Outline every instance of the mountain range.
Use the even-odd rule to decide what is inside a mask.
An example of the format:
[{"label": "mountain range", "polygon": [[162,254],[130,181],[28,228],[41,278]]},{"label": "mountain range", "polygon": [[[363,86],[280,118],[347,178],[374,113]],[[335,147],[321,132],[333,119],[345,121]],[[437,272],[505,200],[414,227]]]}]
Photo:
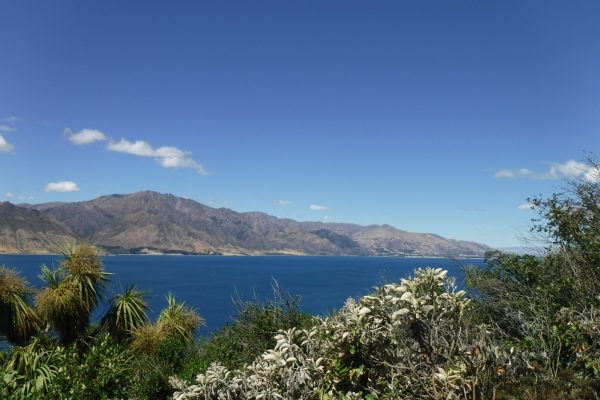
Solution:
[{"label": "mountain range", "polygon": [[89,201],[66,203],[58,202],[33,205],[14,205],[8,202],[0,203],[0,251],[30,253],[54,252],[60,244],[66,241],[84,241],[97,245],[108,253],[161,253],[248,255],[279,254],[304,255],[390,255],[413,256],[480,256],[490,248],[479,243],[449,239],[431,233],[410,233],[385,224],[364,226],[342,223],[303,222],[271,216],[260,212],[238,212],[225,208],[213,208],[192,200],[150,191],[102,196]]}]

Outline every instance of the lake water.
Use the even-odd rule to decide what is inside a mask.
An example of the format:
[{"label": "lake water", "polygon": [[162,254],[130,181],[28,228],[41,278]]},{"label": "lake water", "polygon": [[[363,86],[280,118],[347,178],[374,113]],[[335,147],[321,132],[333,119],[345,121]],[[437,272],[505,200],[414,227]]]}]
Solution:
[{"label": "lake water", "polygon": [[[109,256],[103,258],[106,271],[113,273],[106,295],[110,297],[124,285],[134,283],[142,290],[147,292],[147,300],[152,310],[151,317],[155,318],[165,304],[165,296],[169,291],[173,292],[178,300],[196,308],[206,321],[206,326],[200,329],[199,334],[204,335],[214,331],[231,321],[235,313],[232,298],[238,296],[245,300],[256,298],[265,301],[273,298],[272,281],[276,279],[285,291],[302,296],[301,309],[312,314],[325,314],[341,307],[347,298],[365,295],[375,286],[408,276],[418,267],[439,267],[449,270],[449,275],[457,277],[458,285],[462,282],[462,267],[468,265],[483,265],[483,259],[456,260],[431,258],[288,256],[242,257],[207,256]],[[41,263],[58,265],[59,257],[52,255],[0,255],[0,264],[17,269],[35,286],[43,284],[38,277]]]}]

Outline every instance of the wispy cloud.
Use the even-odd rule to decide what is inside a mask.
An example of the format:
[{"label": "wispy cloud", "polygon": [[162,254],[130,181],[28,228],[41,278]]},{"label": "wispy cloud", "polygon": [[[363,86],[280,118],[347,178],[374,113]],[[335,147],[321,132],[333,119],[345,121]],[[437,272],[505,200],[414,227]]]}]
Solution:
[{"label": "wispy cloud", "polygon": [[61,181],[59,182],[54,182],[48,183],[44,190],[46,191],[44,192],[72,192],[79,191],[79,188],[75,182],[71,181]]},{"label": "wispy cloud", "polygon": [[10,144],[1,134],[0,137],[0,152],[2,152],[6,153],[10,152],[14,149],[14,145]]},{"label": "wispy cloud", "polygon": [[[19,118],[14,116],[10,116],[0,120],[0,122],[7,122],[5,123],[0,123],[0,132],[4,132],[6,133],[18,131],[15,127],[10,125],[21,121],[23,121]],[[0,147],[0,151],[3,151],[1,145]],[[2,139],[0,139],[0,144],[2,141]],[[5,139],[4,142],[6,142]]]},{"label": "wispy cloud", "polygon": [[527,202],[522,204],[521,204],[516,207],[520,210],[521,210],[525,211],[534,209],[534,204],[529,202]]},{"label": "wispy cloud", "polygon": [[600,175],[596,169],[586,164],[574,160],[570,160],[564,163],[555,163],[551,164],[548,170],[544,172],[536,172],[526,168],[514,169],[503,169],[496,172],[494,176],[501,179],[521,179],[544,180],[554,180],[564,178],[572,179],[573,178],[582,178],[590,182],[596,182],[600,181]]},{"label": "wispy cloud", "polygon": [[505,169],[498,171],[495,175],[496,178],[500,178],[513,179],[518,178],[541,179],[545,179],[538,174],[526,168],[519,168],[521,169],[508,170],[510,169]]},{"label": "wispy cloud", "polygon": [[28,195],[18,195],[11,192],[6,192],[4,196],[5,198],[23,200],[33,200],[34,198],[34,196]]},{"label": "wispy cloud", "polygon": [[131,142],[125,139],[122,139],[117,142],[111,141],[107,145],[108,150],[137,156],[148,157],[152,157],[160,165],[166,168],[191,168],[204,175],[208,174],[205,168],[193,159],[189,157],[190,153],[173,146],[165,146],[154,149],[148,142],[141,140]]},{"label": "wispy cloud", "polygon": [[2,124],[0,124],[0,132],[12,132],[16,131],[16,128],[13,127],[8,125]]},{"label": "wispy cloud", "polygon": [[9,116],[3,119],[7,122],[12,123],[16,123],[21,122],[24,120],[18,117],[13,115],[14,116]]},{"label": "wispy cloud", "polygon": [[330,209],[326,206],[315,204],[311,204],[308,208],[310,209],[308,210],[319,211],[327,211]]},{"label": "wispy cloud", "polygon": [[92,129],[83,129],[78,132],[73,132],[71,129],[67,128],[63,131],[68,137],[71,142],[77,145],[83,145],[92,143],[98,141],[102,141],[107,140],[107,136],[102,132],[98,130]]},{"label": "wispy cloud", "polygon": [[285,199],[281,199],[277,201],[277,204],[280,206],[287,206],[291,204],[291,201]]}]

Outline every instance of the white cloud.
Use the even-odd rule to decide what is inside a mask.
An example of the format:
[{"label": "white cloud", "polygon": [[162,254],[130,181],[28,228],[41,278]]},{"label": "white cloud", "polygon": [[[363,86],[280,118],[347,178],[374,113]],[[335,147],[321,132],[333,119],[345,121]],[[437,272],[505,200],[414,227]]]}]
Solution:
[{"label": "white cloud", "polygon": [[556,176],[563,175],[569,178],[574,178],[579,176],[587,172],[590,167],[584,163],[578,162],[574,160],[570,160],[562,164],[553,163],[548,173],[549,176]]},{"label": "white cloud", "polygon": [[534,209],[534,204],[529,202],[525,202],[527,203],[520,204],[517,208],[520,210],[530,210]]},{"label": "white cloud", "polygon": [[0,136],[0,152],[9,152],[13,150],[14,149],[14,145],[10,144],[1,134]]},{"label": "white cloud", "polygon": [[6,198],[15,198],[16,196],[16,195],[10,192],[6,192],[4,196]]},{"label": "white cloud", "polygon": [[175,147],[165,146],[166,147],[161,147],[155,150],[154,155],[157,162],[162,166],[166,168],[192,168],[203,174],[207,174],[207,172],[203,166],[187,156],[187,153]]},{"label": "white cloud", "polygon": [[309,210],[318,211],[328,211],[329,209],[328,207],[321,205],[313,204],[309,206]]},{"label": "white cloud", "polygon": [[526,168],[514,169],[515,170],[505,169],[499,170],[494,176],[501,179],[521,179],[544,180],[554,180],[564,178],[570,179],[584,177],[582,178],[590,182],[600,182],[600,174],[596,169],[586,164],[574,160],[570,160],[564,163],[552,163],[547,172],[536,172]]},{"label": "white cloud", "polygon": [[280,206],[286,206],[291,204],[291,201],[285,199],[282,199],[278,200],[277,204]]},{"label": "white cloud", "polygon": [[106,135],[102,132],[98,130],[90,129],[83,129],[76,133],[67,128],[64,132],[68,135],[68,139],[73,143],[77,145],[83,145],[91,143],[98,141],[103,141],[107,139]]},{"label": "white cloud", "polygon": [[189,157],[189,152],[184,151],[176,147],[170,146],[165,146],[154,149],[148,142],[141,140],[131,142],[125,139],[115,142],[112,141],[108,143],[108,150],[133,155],[153,158],[162,166],[166,168],[191,168],[202,174],[208,174],[204,167],[193,159]]},{"label": "white cloud", "polygon": [[134,142],[130,142],[125,139],[122,139],[118,142],[109,142],[108,146],[108,150],[128,154],[139,156],[148,156],[150,157],[154,155],[154,151],[152,147],[146,142],[141,140]]},{"label": "white cloud", "polygon": [[9,116],[4,119],[4,120],[10,123],[15,123],[24,121],[22,119],[16,116]]},{"label": "white cloud", "polygon": [[46,193],[47,192],[72,192],[79,191],[79,189],[76,183],[72,181],[62,181],[58,182],[52,182],[48,184],[45,188]]},{"label": "white cloud", "polygon": [[2,124],[0,124],[0,132],[12,132],[16,131],[16,128],[12,127],[8,125]]}]

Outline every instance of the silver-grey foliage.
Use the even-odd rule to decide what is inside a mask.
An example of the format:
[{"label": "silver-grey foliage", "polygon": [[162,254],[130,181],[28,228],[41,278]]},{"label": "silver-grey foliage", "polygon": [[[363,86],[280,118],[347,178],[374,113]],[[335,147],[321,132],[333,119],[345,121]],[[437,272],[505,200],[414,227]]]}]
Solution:
[{"label": "silver-grey foliage", "polygon": [[496,344],[495,330],[490,326],[472,323],[472,306],[464,291],[457,290],[444,269],[417,269],[414,278],[386,285],[376,290],[374,294],[363,297],[357,302],[350,298],[339,312],[328,318],[321,318],[318,324],[310,330],[291,330],[278,332],[276,346],[242,369],[231,371],[215,363],[191,385],[173,377],[172,384],[178,389],[173,398],[177,400],[200,399],[348,399],[369,397],[375,399],[438,399],[491,398],[496,386],[515,372],[514,366],[519,357],[510,350],[504,350]]}]

